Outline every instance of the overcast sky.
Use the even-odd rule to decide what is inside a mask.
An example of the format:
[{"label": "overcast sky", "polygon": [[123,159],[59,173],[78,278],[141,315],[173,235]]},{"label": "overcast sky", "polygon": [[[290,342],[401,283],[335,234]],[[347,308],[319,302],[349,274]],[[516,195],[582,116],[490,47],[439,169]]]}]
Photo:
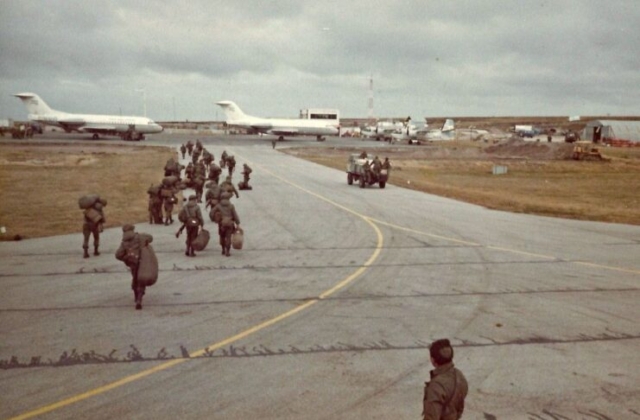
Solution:
[{"label": "overcast sky", "polygon": [[342,117],[368,117],[369,77],[374,83],[374,116],[387,117],[501,116],[640,115],[640,0],[464,0],[341,1],[263,0],[61,1],[4,0],[0,4],[0,118],[26,118],[26,110],[13,93],[36,92],[54,109],[80,113],[142,115],[146,98],[147,116],[156,120],[212,120],[224,117],[214,102],[233,99],[246,113],[258,116],[296,117],[301,107],[339,108]]}]

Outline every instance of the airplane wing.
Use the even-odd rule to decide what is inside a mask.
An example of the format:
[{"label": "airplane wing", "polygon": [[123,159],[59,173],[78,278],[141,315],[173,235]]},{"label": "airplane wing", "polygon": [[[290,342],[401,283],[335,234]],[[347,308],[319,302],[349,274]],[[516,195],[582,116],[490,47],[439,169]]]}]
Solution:
[{"label": "airplane wing", "polygon": [[296,128],[278,127],[277,128],[269,130],[269,133],[276,135],[284,136],[288,135],[289,136],[297,135],[299,133],[299,129]]},{"label": "airplane wing", "polygon": [[265,132],[271,129],[272,128],[272,124],[264,123],[262,124],[252,124],[251,123],[250,128],[256,131],[263,132]]},{"label": "airplane wing", "polygon": [[80,130],[86,132],[99,134],[102,133],[112,133],[116,131],[116,126],[112,125],[101,125],[99,126],[84,126],[80,128]]},{"label": "airplane wing", "polygon": [[87,123],[82,119],[60,119],[62,120],[58,120],[58,125],[59,124],[65,128],[70,130],[77,129],[84,126]]}]

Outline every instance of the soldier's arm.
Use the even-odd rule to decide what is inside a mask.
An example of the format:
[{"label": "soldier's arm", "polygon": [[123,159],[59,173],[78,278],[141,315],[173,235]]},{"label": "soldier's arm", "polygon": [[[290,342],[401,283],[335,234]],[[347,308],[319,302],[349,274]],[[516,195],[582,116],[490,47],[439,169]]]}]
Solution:
[{"label": "soldier's arm", "polygon": [[204,220],[201,211],[199,207],[197,207],[197,209],[196,216],[199,221],[201,226],[204,226]]},{"label": "soldier's arm", "polygon": [[233,208],[232,206],[232,217],[234,221],[237,225],[240,225],[240,220],[237,213],[234,206]]},{"label": "soldier's arm", "polygon": [[122,242],[120,246],[117,250],[115,254],[115,258],[118,260],[123,261],[125,254],[125,250],[124,245]]}]

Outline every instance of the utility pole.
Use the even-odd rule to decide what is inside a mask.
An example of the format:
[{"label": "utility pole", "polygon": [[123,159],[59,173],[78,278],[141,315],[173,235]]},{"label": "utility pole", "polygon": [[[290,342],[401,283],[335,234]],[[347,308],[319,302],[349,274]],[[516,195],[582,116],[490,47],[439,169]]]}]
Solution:
[{"label": "utility pole", "polygon": [[371,123],[373,123],[374,117],[374,101],[373,82],[373,78],[371,74],[369,81],[369,89],[368,110],[368,118]]}]

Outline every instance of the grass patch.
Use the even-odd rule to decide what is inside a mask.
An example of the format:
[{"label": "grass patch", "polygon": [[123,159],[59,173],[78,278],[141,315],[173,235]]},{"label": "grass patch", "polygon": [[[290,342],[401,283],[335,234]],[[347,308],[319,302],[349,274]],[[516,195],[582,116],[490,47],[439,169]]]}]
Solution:
[{"label": "grass patch", "polygon": [[[393,167],[389,183],[395,185],[480,205],[488,208],[513,212],[568,218],[640,225],[640,198],[637,193],[640,189],[640,148],[602,148],[603,154],[612,160],[608,162],[589,162],[557,159],[553,158],[539,159],[522,155],[522,144],[514,145],[519,154],[511,156],[502,148],[499,156],[492,155],[481,148],[453,142],[432,147],[374,149],[379,156],[389,156]],[[351,149],[334,149],[309,148],[282,150],[288,153],[345,172],[348,156],[355,151]],[[504,175],[492,175],[492,167],[496,164],[508,166],[508,173]],[[532,156],[538,151],[532,150]]]},{"label": "grass patch", "polygon": [[4,226],[8,232],[0,236],[4,240],[12,239],[17,235],[26,238],[42,237],[82,231],[83,215],[77,204],[79,196],[90,193],[98,193],[109,202],[105,209],[106,227],[120,226],[124,224],[148,221],[148,198],[146,191],[151,183],[162,181],[164,164],[171,157],[176,157],[176,153],[166,148],[118,144],[118,146],[94,144],[89,146],[76,144],[45,143],[24,145],[14,144],[0,144],[0,189],[3,193],[0,209],[0,226]]}]

